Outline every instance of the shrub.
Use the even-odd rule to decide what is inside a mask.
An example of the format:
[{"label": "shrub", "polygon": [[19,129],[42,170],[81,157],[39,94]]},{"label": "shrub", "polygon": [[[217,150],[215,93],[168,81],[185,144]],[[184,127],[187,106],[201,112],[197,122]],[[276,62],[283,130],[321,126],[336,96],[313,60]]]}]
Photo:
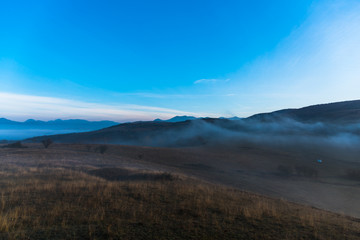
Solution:
[{"label": "shrub", "polygon": [[279,174],[283,176],[289,176],[291,175],[293,171],[292,167],[289,166],[279,165],[277,169],[278,169]]},{"label": "shrub", "polygon": [[360,169],[348,169],[346,173],[346,177],[349,179],[359,181],[360,179]]},{"label": "shrub", "polygon": [[42,144],[43,144],[45,148],[47,148],[54,142],[50,139],[44,139],[46,140],[42,140]]},{"label": "shrub", "polygon": [[92,147],[91,145],[86,145],[86,149],[89,153],[91,151]]},{"label": "shrub", "polygon": [[5,148],[27,148],[27,146],[21,145],[23,144],[19,141],[14,143],[13,143],[3,146]]},{"label": "shrub", "polygon": [[305,166],[296,166],[295,169],[298,176],[309,177],[315,177],[315,179],[318,175],[318,171],[311,167]]},{"label": "shrub", "polygon": [[107,145],[101,145],[95,148],[95,152],[99,152],[99,153],[103,154],[107,151],[108,147]]}]

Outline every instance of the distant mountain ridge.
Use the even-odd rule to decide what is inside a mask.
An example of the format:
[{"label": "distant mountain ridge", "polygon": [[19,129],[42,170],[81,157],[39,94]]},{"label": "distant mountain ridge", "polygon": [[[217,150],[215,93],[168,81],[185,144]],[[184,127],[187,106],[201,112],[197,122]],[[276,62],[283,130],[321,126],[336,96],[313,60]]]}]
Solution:
[{"label": "distant mountain ridge", "polygon": [[189,120],[193,120],[197,119],[196,117],[192,116],[187,116],[183,115],[185,116],[176,116],[167,120],[158,119],[160,118],[154,120],[154,122],[180,122]]},{"label": "distant mountain ridge", "polygon": [[14,121],[4,118],[0,118],[0,139],[14,140],[19,139],[17,140],[36,136],[45,135],[50,135],[68,133],[77,132],[92,131],[108,127],[119,124],[117,122],[109,121],[90,121],[77,119],[63,120],[60,119],[48,121],[44,121],[29,119],[23,122]]},{"label": "distant mountain ridge", "polygon": [[[167,120],[157,119],[154,120],[154,122],[180,122],[190,120],[202,119],[203,118],[199,118],[192,116],[187,116],[183,115],[185,116],[176,116]],[[220,119],[237,120],[238,120],[242,119],[240,118],[235,116],[233,117],[228,118],[222,117],[218,118]]]},{"label": "distant mountain ridge", "polygon": [[5,118],[0,118],[0,128],[4,126],[4,125],[11,126],[25,127],[25,128],[29,127],[33,127],[37,126],[42,128],[49,127],[57,129],[58,128],[65,129],[63,128],[68,128],[72,129],[77,128],[81,129],[98,128],[103,128],[118,124],[120,124],[118,122],[108,121],[90,121],[78,119],[74,119],[64,120],[59,119],[47,121],[43,121],[39,120],[29,119],[23,122],[15,121],[10,120]]}]

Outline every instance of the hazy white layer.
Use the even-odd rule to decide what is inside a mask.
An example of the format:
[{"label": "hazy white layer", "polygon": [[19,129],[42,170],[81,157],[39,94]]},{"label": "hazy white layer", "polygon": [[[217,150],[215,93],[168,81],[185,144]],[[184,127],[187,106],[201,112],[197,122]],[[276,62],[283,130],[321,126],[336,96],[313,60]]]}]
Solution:
[{"label": "hazy white layer", "polygon": [[46,120],[62,118],[60,119],[78,119],[101,120],[111,120],[120,122],[142,120],[152,120],[156,118],[160,118],[165,119],[170,118],[176,115],[198,115],[194,113],[179,111],[171,109],[136,105],[109,105],[76,101],[67,99],[59,98],[26,95],[0,92],[0,110],[1,116],[13,120],[25,120],[30,118]]}]

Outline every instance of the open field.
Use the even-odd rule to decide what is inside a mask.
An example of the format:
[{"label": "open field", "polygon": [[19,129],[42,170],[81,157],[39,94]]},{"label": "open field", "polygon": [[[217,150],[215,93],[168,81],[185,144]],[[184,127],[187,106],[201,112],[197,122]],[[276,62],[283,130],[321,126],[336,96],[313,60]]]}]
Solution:
[{"label": "open field", "polygon": [[[120,146],[109,145],[109,149],[103,154],[93,152],[95,146],[54,144],[48,149],[43,149],[40,145],[32,144],[28,148],[18,149],[0,148],[0,184],[1,190],[0,237],[4,239],[173,239],[360,239],[360,223],[358,219],[302,205],[239,190],[240,186],[236,184],[226,186],[225,171],[214,163],[214,158],[202,163],[206,153],[205,149],[168,149]],[[292,176],[282,182],[302,181],[313,181],[308,179],[298,179]],[[254,168],[243,159],[243,170]],[[273,182],[268,183],[264,176],[262,184],[272,185]],[[276,168],[273,178],[283,179],[285,176],[276,176]],[[235,166],[234,171],[241,175],[241,171]],[[221,155],[224,161],[232,158]],[[219,157],[219,155],[209,152],[211,156]]]},{"label": "open field", "polygon": [[[349,171],[356,173],[360,168],[359,155],[351,149],[326,149],[292,148],[276,147],[272,148],[255,145],[239,145],[234,146],[222,146],[199,148],[160,148],[125,146],[110,146],[108,153],[114,156],[126,158],[146,164],[150,167],[158,168],[191,176],[216,184],[220,184],[287,200],[357,217],[360,217],[360,206],[356,203],[360,202],[360,183],[359,178],[349,176]],[[290,172],[286,173],[279,170],[279,166],[284,166]],[[322,162],[318,163],[319,158]]]}]

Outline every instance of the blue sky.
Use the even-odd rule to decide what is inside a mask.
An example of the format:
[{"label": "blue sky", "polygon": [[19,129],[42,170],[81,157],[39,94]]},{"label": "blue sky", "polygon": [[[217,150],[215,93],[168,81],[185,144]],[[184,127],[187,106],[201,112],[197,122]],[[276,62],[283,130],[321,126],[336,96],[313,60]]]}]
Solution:
[{"label": "blue sky", "polygon": [[252,114],[285,108],[360,98],[360,23],[360,2],[353,0],[244,1],[189,1],[183,0],[137,1],[0,1],[0,116],[16,120],[35,119],[78,118],[94,120],[106,119],[119,121],[150,120],[157,118],[167,118],[178,115],[213,116],[248,116]]}]

